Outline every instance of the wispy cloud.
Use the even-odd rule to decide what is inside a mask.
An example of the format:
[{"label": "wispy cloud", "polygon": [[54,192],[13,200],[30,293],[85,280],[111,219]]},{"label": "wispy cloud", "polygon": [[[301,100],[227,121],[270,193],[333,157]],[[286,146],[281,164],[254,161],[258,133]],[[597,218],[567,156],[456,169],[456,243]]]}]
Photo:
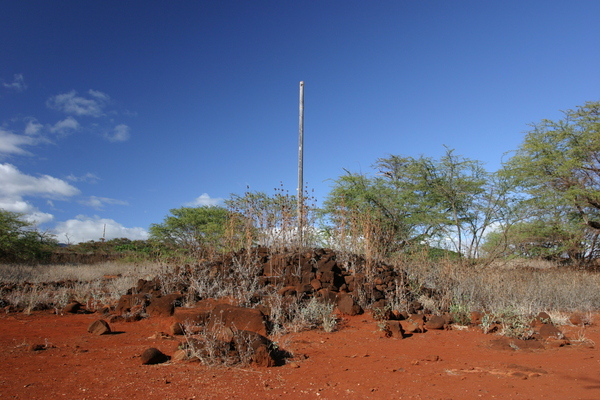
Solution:
[{"label": "wispy cloud", "polygon": [[24,132],[27,135],[31,136],[38,135],[42,132],[43,126],[43,125],[36,120],[34,119],[29,119],[26,124],[26,126]]},{"label": "wispy cloud", "polygon": [[109,101],[110,100],[110,96],[107,94],[100,91],[98,91],[90,89],[88,92],[91,96],[105,103]]},{"label": "wispy cloud", "polygon": [[91,196],[83,200],[79,201],[79,203],[93,208],[98,210],[102,210],[107,205],[128,205],[127,201],[103,197]]},{"label": "wispy cloud", "polygon": [[148,233],[145,229],[138,227],[128,228],[117,222],[111,219],[104,219],[97,216],[90,217],[83,215],[78,215],[75,219],[71,219],[57,224],[54,231],[59,239],[66,237],[73,243],[83,242],[93,240],[98,240],[104,236],[106,240],[125,237],[134,240],[144,240],[148,238]]},{"label": "wispy cloud", "polygon": [[80,128],[79,122],[70,116],[65,119],[56,123],[55,125],[50,128],[51,133],[56,133],[62,135],[66,135]]},{"label": "wispy cloud", "polygon": [[70,175],[66,177],[66,179],[72,182],[83,182],[92,183],[96,183],[101,179],[96,175],[89,172],[81,176],[75,176],[74,174],[70,174]]},{"label": "wispy cloud", "polygon": [[221,198],[212,198],[206,193],[204,193],[198,197],[194,200],[192,202],[186,203],[184,205],[189,207],[210,206],[215,206],[221,203],[225,199]]},{"label": "wispy cloud", "polygon": [[129,140],[130,136],[130,127],[124,124],[120,124],[115,127],[112,131],[105,134],[106,139],[111,142],[123,142]]},{"label": "wispy cloud", "polygon": [[21,135],[15,134],[7,130],[0,128],[0,157],[8,155],[30,155],[31,153],[23,149],[24,146],[31,146],[39,143],[39,139],[35,137],[28,135]]},{"label": "wispy cloud", "polygon": [[75,90],[54,96],[47,100],[46,105],[50,108],[58,110],[70,114],[80,116],[101,117],[104,113],[104,109],[110,98],[108,95],[98,91],[90,90],[88,93],[90,97],[79,96]]},{"label": "wispy cloud", "polygon": [[12,82],[4,82],[2,83],[3,87],[20,92],[24,91],[27,87],[22,74],[15,74]]}]

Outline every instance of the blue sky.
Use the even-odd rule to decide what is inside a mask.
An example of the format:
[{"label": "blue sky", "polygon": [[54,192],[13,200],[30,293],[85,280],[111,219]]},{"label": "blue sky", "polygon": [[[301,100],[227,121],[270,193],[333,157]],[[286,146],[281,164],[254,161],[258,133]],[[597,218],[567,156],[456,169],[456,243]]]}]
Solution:
[{"label": "blue sky", "polygon": [[297,187],[298,83],[305,80],[305,181],[320,202],[325,198],[333,181],[347,170],[368,173],[376,159],[390,154],[439,157],[447,145],[463,156],[485,162],[491,172],[499,167],[503,154],[518,147],[529,124],[545,118],[560,119],[563,111],[600,98],[600,2],[594,1],[167,1],[10,1],[1,3],[0,27],[0,208],[23,212],[62,241],[99,240],[106,224],[106,237],[145,238],[150,224],[161,222],[171,209],[187,205],[218,204],[232,193],[242,194],[247,188],[272,194],[281,185],[293,195]]}]

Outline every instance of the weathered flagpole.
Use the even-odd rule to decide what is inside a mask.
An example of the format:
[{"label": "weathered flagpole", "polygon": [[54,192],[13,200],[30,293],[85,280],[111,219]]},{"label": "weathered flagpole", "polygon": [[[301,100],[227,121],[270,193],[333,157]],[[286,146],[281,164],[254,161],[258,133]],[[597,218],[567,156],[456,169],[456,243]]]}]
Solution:
[{"label": "weathered flagpole", "polygon": [[297,206],[298,220],[298,236],[299,246],[302,247],[303,243],[303,203],[304,205],[303,196],[303,188],[304,184],[303,175],[303,159],[304,125],[304,82],[300,80],[299,89],[299,137],[298,160],[298,179],[297,198],[298,202]]}]

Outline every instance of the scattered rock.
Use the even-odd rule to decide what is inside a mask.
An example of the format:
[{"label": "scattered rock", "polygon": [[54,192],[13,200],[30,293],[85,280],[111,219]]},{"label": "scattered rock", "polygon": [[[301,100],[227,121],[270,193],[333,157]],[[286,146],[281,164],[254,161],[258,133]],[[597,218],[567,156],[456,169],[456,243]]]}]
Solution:
[{"label": "scattered rock", "polygon": [[579,326],[580,326],[584,325],[584,321],[582,315],[579,313],[573,313],[569,318],[569,322],[574,325]]},{"label": "scattered rock", "polygon": [[148,296],[144,294],[127,294],[129,295],[124,295],[120,298],[115,310],[116,314],[122,314],[132,312],[132,308],[139,306],[144,309],[148,303]]},{"label": "scattered rock", "polygon": [[538,330],[539,335],[543,339],[555,338],[556,339],[563,339],[564,337],[563,333],[560,330],[550,323],[545,323],[540,326]]},{"label": "scattered rock", "polygon": [[163,363],[170,360],[170,358],[159,350],[155,348],[148,348],[143,352],[141,356],[142,364],[145,365],[158,364]]},{"label": "scattered rock", "polygon": [[111,307],[107,305],[106,305],[99,307],[96,311],[98,314],[102,314],[106,316],[106,315],[110,314],[111,310]]},{"label": "scattered rock", "polygon": [[348,294],[342,294],[337,304],[339,311],[343,314],[352,316],[360,314],[363,312],[362,308],[358,304],[352,295]]},{"label": "scattered rock", "polygon": [[126,315],[123,320],[126,322],[130,323],[131,322],[135,322],[139,321],[143,319],[142,315],[138,313],[136,313],[134,314]]},{"label": "scattered rock", "polygon": [[32,352],[37,351],[41,351],[46,349],[46,346],[43,344],[32,344],[28,346],[27,350]]},{"label": "scattered rock", "polygon": [[123,322],[125,321],[125,318],[123,316],[119,315],[110,315],[112,316],[108,317],[108,321],[106,321],[110,324],[114,323]]},{"label": "scattered rock", "polygon": [[535,321],[540,323],[541,324],[552,324],[552,320],[550,316],[545,312],[540,312],[535,319]]},{"label": "scattered rock", "polygon": [[405,321],[389,320],[387,321],[386,322],[386,333],[387,335],[395,338],[402,339],[405,337],[405,330],[402,324],[400,323]]},{"label": "scattered rock", "polygon": [[259,310],[255,309],[234,306],[226,304],[218,304],[211,312],[208,327],[210,329],[214,329],[221,324],[223,327],[230,328],[242,331],[250,331],[255,332],[266,337],[267,333],[264,315]]},{"label": "scattered rock", "polygon": [[173,316],[175,320],[183,325],[190,324],[196,324],[200,325],[205,324],[209,320],[211,311],[214,307],[214,304],[198,304],[192,308],[184,308],[176,307],[174,311]]},{"label": "scattered rock", "polygon": [[253,364],[260,367],[271,367],[276,365],[276,361],[271,351],[272,343],[269,339],[262,335],[251,331],[239,331],[233,338],[236,350],[243,360],[245,355],[250,357]]},{"label": "scattered rock", "polygon": [[430,317],[429,317],[425,324],[425,328],[429,330],[430,329],[444,329],[446,322],[444,318],[440,316],[434,315]]},{"label": "scattered rock", "polygon": [[184,335],[185,331],[184,326],[179,322],[174,322],[170,327],[170,333],[173,335]]},{"label": "scattered rock", "polygon": [[317,279],[312,279],[310,283],[314,290],[317,291],[321,289],[322,287],[321,281]]},{"label": "scattered rock", "polygon": [[418,311],[423,310],[423,306],[420,302],[415,300],[409,304],[409,313],[412,314],[416,314]]},{"label": "scattered rock", "polygon": [[73,302],[68,304],[63,308],[63,312],[64,314],[71,313],[76,313],[81,310],[82,305],[78,302]]},{"label": "scattered rock", "polygon": [[170,294],[165,296],[153,297],[149,302],[149,303],[146,307],[146,312],[151,315],[156,316],[172,316],[174,312],[175,304],[183,299],[181,294]]},{"label": "scattered rock", "polygon": [[[398,321],[404,332],[409,333],[413,333],[422,332],[422,330],[420,326],[408,318],[407,320]],[[392,321],[387,321],[390,322]]]},{"label": "scattered rock", "polygon": [[88,332],[95,335],[101,335],[111,333],[111,329],[109,325],[106,321],[102,320],[97,320],[93,322],[88,326]]}]

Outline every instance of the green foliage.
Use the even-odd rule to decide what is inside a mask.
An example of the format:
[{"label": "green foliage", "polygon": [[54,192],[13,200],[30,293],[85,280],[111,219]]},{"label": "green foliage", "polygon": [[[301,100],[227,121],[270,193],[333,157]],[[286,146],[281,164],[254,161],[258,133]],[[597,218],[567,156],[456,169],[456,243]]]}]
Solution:
[{"label": "green foliage", "polygon": [[501,257],[518,257],[559,261],[567,256],[572,259],[580,259],[585,251],[584,244],[586,239],[582,237],[581,227],[573,223],[569,224],[556,220],[535,219],[534,220],[516,223],[504,232],[493,232],[489,234],[482,250],[491,252],[496,251]]},{"label": "green foliage", "polygon": [[454,261],[458,260],[462,257],[458,252],[447,249],[440,248],[431,246],[424,244],[416,244],[407,249],[405,253],[408,259],[420,260],[441,261],[450,260]]},{"label": "green foliage", "polygon": [[[533,210],[527,217],[526,222],[507,234],[505,229],[503,234],[508,235],[512,242],[546,243],[536,248],[548,247],[576,259],[591,259],[597,257],[597,238],[600,231],[600,102],[588,102],[576,109],[564,112],[564,119],[557,121],[544,120],[532,126],[521,146],[503,168],[501,174],[513,182],[514,186],[526,195],[520,203],[521,208]],[[552,244],[558,240],[566,242],[566,248]],[[527,233],[531,234],[529,239],[524,237]]]},{"label": "green foliage", "polygon": [[39,231],[33,228],[33,224],[24,220],[22,214],[12,212],[0,209],[0,259],[4,262],[39,262],[47,260],[57,243],[53,236],[47,233]]},{"label": "green foliage", "polygon": [[166,216],[163,223],[150,225],[150,240],[160,243],[168,247],[185,249],[192,257],[203,257],[215,252],[223,251],[227,246],[225,234],[229,213],[225,208],[213,206],[204,206],[200,207],[184,207],[170,210],[170,215]]},{"label": "green foliage", "polygon": [[449,310],[453,318],[453,322],[459,325],[464,326],[468,325],[471,321],[470,314],[470,307],[466,303],[462,302],[456,302],[458,303],[451,304]]},{"label": "green foliage", "polygon": [[480,243],[487,228],[496,222],[506,193],[483,168],[481,162],[455,155],[453,150],[447,149],[446,153],[438,160],[422,156],[418,158],[399,156],[392,156],[377,160],[375,167],[380,173],[371,178],[361,174],[348,173],[335,181],[333,189],[325,202],[325,209],[334,225],[340,227],[347,226],[345,235],[358,235],[367,238],[372,237],[373,241],[385,246],[381,251],[388,254],[424,243],[436,243],[436,247],[450,248],[458,253],[473,257],[477,256]]},{"label": "green foliage", "polygon": [[411,211],[402,201],[392,186],[388,185],[384,180],[377,177],[371,178],[361,174],[346,172],[348,173],[335,181],[334,187],[325,201],[323,210],[331,222],[334,228],[329,228],[330,234],[339,242],[352,247],[351,251],[356,251],[356,245],[347,243],[349,238],[355,239],[361,236],[374,243],[381,244],[381,249],[377,252],[386,253],[397,251],[403,247],[416,236],[414,223],[411,217]]},{"label": "green foliage", "polygon": [[[263,192],[247,192],[242,196],[233,193],[225,202],[231,214],[236,216],[238,229],[238,233],[243,231],[243,241],[246,247],[256,245],[282,249],[299,245],[298,226],[298,197],[290,194],[282,188],[275,189],[275,195],[268,195]],[[302,223],[303,227],[302,246],[316,247],[319,239],[317,232],[314,228],[316,216],[316,209],[312,203],[314,198],[305,193],[303,197],[302,212]]]},{"label": "green foliage", "polygon": [[532,130],[527,134],[523,143],[504,168],[504,173],[512,177],[514,181],[543,206],[545,201],[557,206],[567,205],[577,212],[589,227],[600,230],[600,102],[589,102],[577,109],[564,112],[565,118],[557,122],[546,120],[534,125]]},{"label": "green foliage", "polygon": [[269,246],[286,245],[290,240],[290,233],[297,225],[297,197],[280,190],[272,197],[262,192],[247,192],[242,196],[233,193],[225,203],[232,215],[236,215],[241,225],[244,225],[245,241],[252,245]]}]

